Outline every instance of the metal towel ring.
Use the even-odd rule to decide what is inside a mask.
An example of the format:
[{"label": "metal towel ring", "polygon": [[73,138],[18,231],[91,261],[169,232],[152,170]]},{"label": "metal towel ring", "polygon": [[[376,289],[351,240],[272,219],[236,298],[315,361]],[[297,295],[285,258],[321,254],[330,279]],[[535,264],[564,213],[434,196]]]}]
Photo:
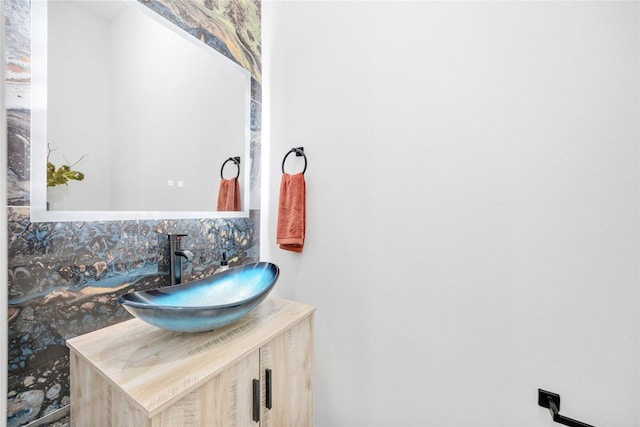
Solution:
[{"label": "metal towel ring", "polygon": [[220,171],[221,179],[224,179],[223,172],[224,168],[227,163],[227,162],[231,161],[236,165],[238,169],[236,179],[239,177],[240,173],[240,158],[239,156],[237,157],[231,157],[226,160],[223,164]]},{"label": "metal towel ring", "polygon": [[302,173],[303,174],[305,173],[307,166],[307,158],[305,154],[304,153],[304,147],[296,147],[294,148],[293,148],[288,152],[287,153],[283,159],[282,164],[282,171],[283,175],[285,172],[284,168],[286,160],[289,155],[290,154],[295,152],[298,157],[302,156],[303,157],[305,162],[304,167]]}]

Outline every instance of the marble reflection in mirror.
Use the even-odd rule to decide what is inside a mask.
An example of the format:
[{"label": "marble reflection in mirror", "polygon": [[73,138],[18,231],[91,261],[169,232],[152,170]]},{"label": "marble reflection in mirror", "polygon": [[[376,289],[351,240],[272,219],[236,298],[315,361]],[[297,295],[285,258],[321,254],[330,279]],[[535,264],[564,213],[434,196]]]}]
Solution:
[{"label": "marble reflection in mirror", "polygon": [[[230,157],[241,156],[239,182],[244,207],[249,207],[250,74],[245,69],[135,1],[108,0],[104,1],[75,0],[71,1],[34,2],[34,22],[45,15],[47,32],[37,39],[43,45],[34,45],[34,100],[42,93],[47,103],[39,108],[34,102],[32,161],[32,207],[45,217],[62,212],[88,219],[96,215],[103,218],[181,217],[185,211],[192,217],[247,215],[247,211],[236,213],[215,213],[221,177],[221,166]],[[67,184],[44,187],[46,162],[55,165],[56,171],[65,164],[85,175],[81,181],[69,180]],[[236,176],[235,168],[225,167],[224,178]],[[46,190],[42,198],[37,197],[43,186]],[[45,59],[46,70],[38,68]]]}]

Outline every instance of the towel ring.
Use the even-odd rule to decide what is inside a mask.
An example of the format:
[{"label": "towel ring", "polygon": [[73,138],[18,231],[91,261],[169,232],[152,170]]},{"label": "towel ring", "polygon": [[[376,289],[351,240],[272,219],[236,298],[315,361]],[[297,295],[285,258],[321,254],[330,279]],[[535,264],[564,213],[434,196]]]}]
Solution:
[{"label": "towel ring", "polygon": [[237,180],[240,174],[240,157],[230,157],[222,165],[220,173],[221,179],[224,179],[223,172],[224,168],[227,163],[227,162],[232,161],[236,165],[238,170],[236,178]]},{"label": "towel ring", "polygon": [[306,170],[307,166],[307,158],[305,154],[304,153],[304,147],[297,147],[293,148],[288,152],[287,153],[283,159],[282,164],[282,173],[286,173],[285,172],[284,168],[286,160],[289,155],[290,154],[295,152],[297,157],[301,157],[300,156],[304,157],[305,164],[303,169],[302,174],[304,174]]}]

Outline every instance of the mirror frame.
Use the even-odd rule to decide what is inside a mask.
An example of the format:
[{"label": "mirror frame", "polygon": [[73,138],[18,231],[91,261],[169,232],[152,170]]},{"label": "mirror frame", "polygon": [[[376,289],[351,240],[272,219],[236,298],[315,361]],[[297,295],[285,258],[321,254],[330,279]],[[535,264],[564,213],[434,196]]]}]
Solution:
[{"label": "mirror frame", "polygon": [[31,89],[32,93],[31,128],[31,171],[30,186],[31,222],[99,221],[109,220],[199,219],[206,218],[240,218],[249,216],[250,196],[250,173],[252,160],[250,155],[251,135],[251,76],[249,71],[189,34],[173,23],[141,4],[136,0],[125,1],[185,39],[229,61],[247,76],[245,131],[245,144],[242,163],[243,171],[241,176],[244,181],[243,211],[51,211],[47,210],[46,163],[47,155],[47,75],[48,13],[47,0],[35,0],[31,2],[32,16],[32,76]]}]

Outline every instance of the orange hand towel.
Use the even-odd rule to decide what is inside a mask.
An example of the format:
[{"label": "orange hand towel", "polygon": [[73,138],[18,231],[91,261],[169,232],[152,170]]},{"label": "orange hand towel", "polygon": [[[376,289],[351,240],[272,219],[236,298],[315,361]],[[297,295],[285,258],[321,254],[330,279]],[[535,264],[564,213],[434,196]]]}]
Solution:
[{"label": "orange hand towel", "polygon": [[277,241],[281,249],[297,252],[302,252],[305,238],[306,220],[306,184],[304,179],[304,175],[300,173],[292,175],[284,173],[281,180],[278,217],[277,234]]},{"label": "orange hand towel", "polygon": [[218,211],[241,211],[241,202],[239,182],[236,177],[231,179],[222,179],[220,185],[218,197],[217,208]]}]

